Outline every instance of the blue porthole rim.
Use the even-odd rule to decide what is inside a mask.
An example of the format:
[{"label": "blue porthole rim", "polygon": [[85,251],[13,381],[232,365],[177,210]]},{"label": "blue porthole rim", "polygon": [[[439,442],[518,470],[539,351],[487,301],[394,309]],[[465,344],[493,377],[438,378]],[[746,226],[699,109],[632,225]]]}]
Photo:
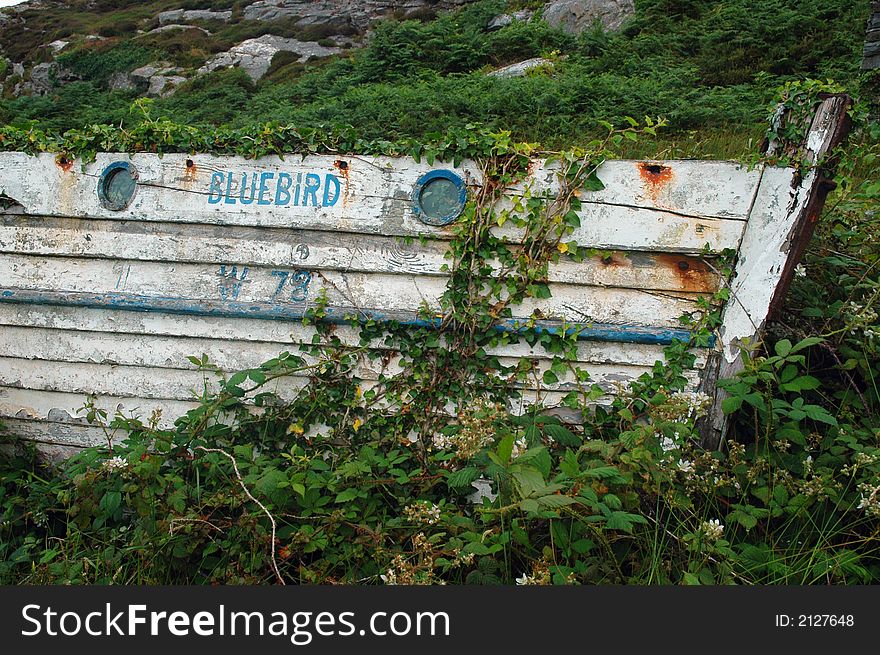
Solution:
[{"label": "blue porthole rim", "polygon": [[[417,180],[412,193],[413,213],[424,223],[431,225],[442,226],[450,224],[458,218],[463,211],[467,201],[467,187],[463,179],[452,171],[444,169],[437,169],[424,174]],[[427,184],[438,179],[445,179],[451,181],[459,191],[458,206],[455,210],[440,217],[430,217],[426,215],[421,206],[420,198],[422,191]]]},{"label": "blue porthole rim", "polygon": [[134,181],[137,182],[139,174],[136,168],[131,162],[125,161],[115,161],[106,166],[99,176],[97,191],[100,203],[105,208],[114,211],[121,211],[127,208],[131,203],[137,192],[137,183],[132,194],[124,204],[119,204],[112,202],[108,196],[106,187],[107,183],[113,174],[120,170],[126,170]]}]

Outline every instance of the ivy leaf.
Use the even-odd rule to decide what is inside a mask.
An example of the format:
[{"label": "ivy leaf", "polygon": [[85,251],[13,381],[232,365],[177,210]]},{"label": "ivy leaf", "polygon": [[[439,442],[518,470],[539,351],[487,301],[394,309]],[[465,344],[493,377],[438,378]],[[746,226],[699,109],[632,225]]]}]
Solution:
[{"label": "ivy leaf", "polygon": [[595,192],[603,190],[605,187],[604,183],[600,180],[594,171],[585,181],[583,185],[583,189],[590,192]]}]

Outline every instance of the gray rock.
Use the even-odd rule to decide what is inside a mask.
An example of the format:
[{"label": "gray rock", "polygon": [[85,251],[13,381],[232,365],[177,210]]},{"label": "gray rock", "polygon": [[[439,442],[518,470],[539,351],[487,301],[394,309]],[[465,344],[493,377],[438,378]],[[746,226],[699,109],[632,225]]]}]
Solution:
[{"label": "gray rock", "polygon": [[21,93],[37,95],[46,95],[59,86],[66,83],[78,80],[80,78],[69,70],[61,66],[56,62],[45,62],[33,66],[31,70],[29,79],[21,84],[18,90]]},{"label": "gray rock", "polygon": [[47,44],[52,50],[54,54],[59,52],[65,48],[69,43],[68,41],[61,40],[57,40]]},{"label": "gray rock", "polygon": [[544,7],[542,16],[551,25],[559,28],[570,33],[576,34],[590,28],[598,20],[606,30],[617,30],[625,20],[635,13],[634,0],[554,0]]},{"label": "gray rock", "polygon": [[129,73],[123,72],[116,72],[108,80],[108,88],[115,91],[122,90],[130,90],[136,88],[136,86]]},{"label": "gray rock", "polygon": [[172,95],[179,85],[186,81],[187,78],[177,75],[155,75],[150,80],[150,84],[147,91],[147,95],[151,96],[166,97]]},{"label": "gray rock", "polygon": [[522,10],[511,14],[503,14],[496,16],[490,20],[486,27],[487,31],[493,31],[510,25],[516,21],[528,21],[533,17],[533,12],[528,10]]},{"label": "gray rock", "polygon": [[179,30],[197,30],[202,32],[207,35],[211,35],[210,31],[204,28],[196,26],[181,24],[170,24],[166,25],[163,25],[145,33],[148,34],[153,34]]},{"label": "gray rock", "polygon": [[167,97],[172,94],[177,87],[187,79],[180,74],[180,69],[171,66],[166,62],[157,62],[143,66],[128,73],[128,77],[131,81],[132,87],[149,96]]},{"label": "gray rock", "polygon": [[20,77],[24,76],[25,70],[23,63],[15,62],[12,65],[12,73]]},{"label": "gray rock", "polygon": [[312,42],[305,42],[294,39],[270,35],[265,35],[260,37],[247,40],[235,46],[228,51],[217,55],[197,71],[202,74],[222,68],[237,66],[242,68],[255,82],[264,76],[270,67],[273,56],[280,51],[293,52],[300,55],[299,62],[303,63],[313,58],[329,56],[341,52],[341,48],[331,47],[324,47]]},{"label": "gray rock", "polygon": [[553,67],[553,62],[543,58],[534,58],[509,65],[488,73],[489,76],[503,78],[524,76],[529,70],[541,67]]},{"label": "gray rock", "polygon": [[199,20],[229,22],[232,17],[232,11],[192,10],[177,9],[158,13],[157,18],[161,25],[183,22],[189,22]]},{"label": "gray rock", "polygon": [[242,11],[245,20],[274,21],[282,19],[298,18],[297,25],[334,25],[342,21],[346,22],[362,33],[370,24],[379,19],[388,17],[397,12],[404,14],[423,9],[448,10],[460,7],[475,0],[260,0],[248,6]]}]

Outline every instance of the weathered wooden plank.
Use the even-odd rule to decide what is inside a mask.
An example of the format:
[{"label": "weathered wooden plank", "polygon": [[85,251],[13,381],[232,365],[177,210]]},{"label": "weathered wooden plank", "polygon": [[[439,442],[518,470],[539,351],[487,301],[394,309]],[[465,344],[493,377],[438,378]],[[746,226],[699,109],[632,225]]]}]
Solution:
[{"label": "weathered wooden plank", "polygon": [[[231,234],[229,228],[180,224],[148,224],[120,221],[18,216],[0,217],[0,252],[4,253],[183,263],[211,263],[227,261],[250,267],[265,266],[373,273],[393,273],[443,276],[451,262],[446,256],[449,244],[438,239],[406,244],[401,238],[367,235],[352,236],[311,231],[238,227]],[[580,263],[565,259],[549,266],[548,279],[554,282],[651,290],[711,293],[718,288],[718,274],[701,259],[682,254],[673,254],[617,251],[593,256]]]},{"label": "weathered wooden plank", "polygon": [[731,295],[734,300],[725,307],[723,322],[719,330],[725,359],[732,363],[739,355],[739,348],[743,339],[755,335],[760,329],[768,313],[771,299],[788,255],[784,246],[791,237],[792,216],[802,210],[808,195],[798,186],[793,187],[794,171],[786,168],[768,168],[764,172],[756,200],[755,209],[749,221],[740,252],[736,276],[731,285]]},{"label": "weathered wooden plank", "polygon": [[[413,214],[411,195],[419,176],[437,168],[404,159],[348,158],[344,174],[338,159],[317,156],[283,162],[271,157],[255,162],[238,158],[174,155],[159,157],[145,154],[126,156],[103,152],[83,175],[76,166],[60,167],[49,154],[31,158],[17,153],[0,153],[0,179],[9,178],[7,194],[21,203],[27,214],[92,218],[290,228],[391,235],[448,234],[450,229],[425,225]],[[666,195],[645,191],[643,178],[634,176],[633,162],[607,162],[608,174],[627,181],[614,192],[614,202],[608,203],[584,192],[582,197],[589,201],[582,214],[582,226],[571,237],[585,246],[631,250],[671,250],[675,252],[700,252],[707,243],[714,251],[737,246],[741,233],[740,221],[698,212],[699,206],[686,200],[689,192],[701,198],[705,196],[690,186],[706,184],[706,175],[679,175]],[[96,193],[97,180],[105,166],[119,159],[133,162],[139,173],[138,190],[129,208],[116,212],[101,206]],[[296,179],[312,176],[317,189],[307,202],[278,204],[278,191],[259,192],[283,173]],[[743,184],[733,185],[734,195],[722,194],[734,208],[727,214],[745,217],[743,199],[755,173],[746,171]],[[522,183],[539,192],[556,173],[537,165],[537,173]],[[454,171],[471,185],[479,180],[479,172],[468,162]],[[713,188],[723,188],[738,169],[735,164],[725,164]],[[505,233],[516,239],[517,231],[510,227]],[[694,165],[680,163],[686,170]],[[244,178],[245,190],[238,188]]]},{"label": "weathered wooden plank", "polygon": [[[407,158],[314,155],[305,157],[289,156],[284,160],[271,155],[255,161],[233,156],[98,153],[96,161],[82,169],[78,164],[59,163],[51,153],[30,157],[21,153],[1,153],[0,172],[11,180],[3,185],[7,194],[22,203],[29,213],[75,216],[111,216],[95,199],[95,183],[102,170],[114,161],[130,161],[139,172],[139,190],[131,214],[154,209],[174,213],[190,207],[205,213],[256,213],[283,208],[288,215],[311,215],[314,209],[332,208],[345,217],[377,206],[368,200],[408,200],[419,176],[440,168],[454,171],[469,184],[479,185],[482,176],[475,162],[465,161],[457,168],[444,161],[432,165]],[[757,179],[756,173],[735,162],[614,160],[605,162],[597,172],[607,187],[603,191],[584,193],[583,197],[592,202],[667,210],[692,216],[745,219]],[[528,186],[535,193],[556,188],[559,163],[536,159],[527,178],[510,189],[511,194]],[[58,197],[40,193],[38,182],[59,188]],[[282,175],[291,175],[287,188],[292,196],[279,189]],[[311,184],[317,190],[314,194],[305,192]]]},{"label": "weathered wooden plank", "polygon": [[[57,392],[0,385],[0,416],[11,418],[30,419],[52,422],[86,424],[83,408],[87,399],[86,395],[72,392]],[[149,399],[137,397],[126,397],[110,394],[103,394],[93,398],[95,407],[107,412],[109,421],[118,413],[127,418],[140,418],[146,422],[154,412],[160,416],[159,426],[165,428],[171,427],[175,419],[184,415],[190,410],[198,406],[196,402],[185,402],[167,399]]]},{"label": "weathered wooden plank", "polygon": [[[772,141],[767,148],[770,156],[787,155],[804,164],[804,172],[786,168],[768,168],[764,171],[742,241],[731,289],[731,299],[726,305],[719,330],[722,354],[716,371],[709,371],[708,380],[734,377],[743,367],[740,346],[747,341],[753,343],[761,339],[768,318],[784,299],[798,263],[804,252],[832,184],[830,180],[834,149],[845,140],[852,125],[847,113],[853,101],[843,94],[825,97],[810,121],[803,143]],[[725,437],[728,426],[721,405],[727,393],[722,389],[714,389],[715,400],[708,419],[703,427],[703,441],[714,448]]]},{"label": "weathered wooden plank", "polygon": [[[171,264],[126,260],[121,261],[8,254],[0,259],[0,277],[4,282],[4,294],[9,301],[15,301],[14,289],[46,290],[75,294],[98,294],[105,298],[108,308],[132,300],[149,303],[156,298],[155,309],[179,306],[180,311],[198,312],[198,300],[236,308],[286,307],[303,308],[323,289],[330,307],[390,312],[416,313],[424,305],[436,310],[447,283],[442,278],[399,275],[312,271],[239,266],[233,262],[217,265]],[[549,285],[552,297],[547,299],[527,299],[515,308],[516,316],[525,321],[538,309],[546,318],[563,318],[574,321],[676,328],[683,314],[695,311],[697,294],[579,286],[556,283]]]},{"label": "weathered wooden plank", "polygon": [[[30,421],[30,433],[36,438],[51,442],[53,434],[58,434],[63,430],[52,426],[61,425],[76,426],[81,433],[90,426],[85,422],[83,408],[86,398],[83,394],[2,387],[0,384],[0,416],[4,417],[4,423],[16,420]],[[176,418],[183,416],[198,404],[170,400],[135,398],[102,395],[93,398],[94,406],[108,412],[108,421],[118,413],[127,419],[136,418],[146,422],[155,414],[157,426],[161,429],[172,429]],[[560,405],[565,394],[560,392],[532,391],[524,390],[520,397],[511,401],[510,411],[520,415],[538,402],[549,408]],[[110,430],[115,444],[120,442],[127,436],[122,429]],[[611,397],[605,396],[594,400],[593,405],[606,405],[611,402]],[[97,428],[100,432],[88,431],[94,438],[103,433],[102,428]],[[454,408],[448,407],[445,411],[454,412]],[[563,408],[563,415],[567,415]]]},{"label": "weathered wooden plank", "polygon": [[[190,369],[165,367],[163,363],[128,355],[131,365],[10,357],[0,357],[0,385],[34,390],[106,395],[119,395],[151,399],[186,400],[219,390],[218,374],[211,372],[203,372]],[[647,368],[624,365],[588,364],[582,367],[591,375],[591,381],[610,393],[646,372]],[[351,374],[356,378],[364,381],[364,388],[372,388],[381,378],[399,375],[403,370],[398,359],[385,364],[363,359],[352,367]],[[513,388],[565,392],[579,389],[571,375],[562,376],[559,382],[547,385],[541,381],[541,375],[549,368],[550,362],[543,360],[534,360],[534,378],[524,382],[510,380]],[[291,400],[308,384],[310,371],[302,371],[267,383],[261,390],[274,393],[284,400]],[[518,361],[513,358],[503,358],[501,364],[512,368]],[[698,372],[687,372],[692,384],[697,382]]]},{"label": "weathered wooden plank", "polygon": [[[267,360],[283,351],[297,352],[299,344],[313,344],[316,334],[315,327],[299,324],[251,319],[230,320],[209,316],[190,316],[70,307],[50,307],[34,305],[17,305],[0,303],[0,325],[5,326],[0,332],[0,340],[7,336],[11,348],[28,338],[33,339],[40,328],[50,328],[38,338],[95,342],[95,349],[103,343],[112,344],[115,339],[129,339],[142,336],[146,345],[161,352],[177,353],[183,358],[189,355],[211,354],[217,349],[259,352],[268,355]],[[577,346],[577,362],[614,363],[649,366],[664,359],[663,346],[654,344],[635,344],[595,341],[578,341]],[[553,357],[540,346],[531,347],[523,340],[487,348],[487,354],[515,357],[542,358]],[[356,347],[361,344],[358,329],[346,325],[336,325],[332,334],[344,345]],[[696,349],[696,369],[703,368],[706,360],[704,352]],[[382,340],[376,339],[367,344],[370,349],[387,349]]]},{"label": "weathered wooden plank", "polygon": [[[61,446],[66,449],[58,453],[58,457],[51,457],[52,460],[65,459],[84,448],[92,446],[108,446],[107,433],[101,427],[62,422],[27,419],[4,418],[1,429],[3,434],[47,445]],[[111,443],[119,443],[124,436],[120,431],[116,431],[117,440],[113,438],[115,431],[110,431]]]},{"label": "weathered wooden plank", "polygon": [[[760,176],[761,165],[751,169],[739,163],[722,161],[686,160],[643,161],[620,160],[607,162],[597,171],[605,187],[602,191],[580,194],[585,203],[660,209],[691,216],[725,218],[746,220]],[[559,166],[541,167],[535,173],[536,178],[543,176],[543,187],[558,189],[555,173]]]}]

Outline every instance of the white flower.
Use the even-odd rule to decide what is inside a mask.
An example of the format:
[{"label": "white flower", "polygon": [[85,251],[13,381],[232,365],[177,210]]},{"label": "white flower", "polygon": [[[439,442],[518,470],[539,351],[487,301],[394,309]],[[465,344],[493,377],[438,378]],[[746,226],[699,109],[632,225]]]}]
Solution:
[{"label": "white flower", "polygon": [[120,456],[115,456],[101,463],[102,470],[109,471],[127,469],[129,465],[127,460]]},{"label": "white flower", "polygon": [[512,452],[511,454],[513,459],[515,459],[525,452],[528,448],[528,444],[526,438],[522,437],[514,443]]},{"label": "white flower", "polygon": [[668,437],[663,437],[660,443],[661,449],[665,452],[672,450],[676,448],[676,443],[672,438]]},{"label": "white flower", "polygon": [[414,503],[405,507],[403,511],[404,516],[409,520],[420,523],[433,524],[439,521],[441,513],[440,507],[428,501]]},{"label": "white flower", "polygon": [[690,474],[694,473],[695,469],[693,462],[689,460],[679,459],[677,466],[680,471],[686,474]]},{"label": "white flower", "polygon": [[517,585],[529,585],[533,583],[533,581],[531,577],[524,573],[523,573],[521,577],[515,579]]},{"label": "white flower", "polygon": [[795,267],[794,272],[795,276],[800,277],[806,277],[807,273],[806,267],[802,264],[799,264]]},{"label": "white flower", "polygon": [[723,536],[724,528],[725,526],[717,519],[713,519],[706,522],[703,522],[701,526],[701,530],[709,540],[718,540]]},{"label": "white flower", "polygon": [[669,396],[669,401],[674,413],[679,418],[684,419],[692,417],[697,418],[705,414],[712,401],[711,397],[702,392],[676,391]]}]

